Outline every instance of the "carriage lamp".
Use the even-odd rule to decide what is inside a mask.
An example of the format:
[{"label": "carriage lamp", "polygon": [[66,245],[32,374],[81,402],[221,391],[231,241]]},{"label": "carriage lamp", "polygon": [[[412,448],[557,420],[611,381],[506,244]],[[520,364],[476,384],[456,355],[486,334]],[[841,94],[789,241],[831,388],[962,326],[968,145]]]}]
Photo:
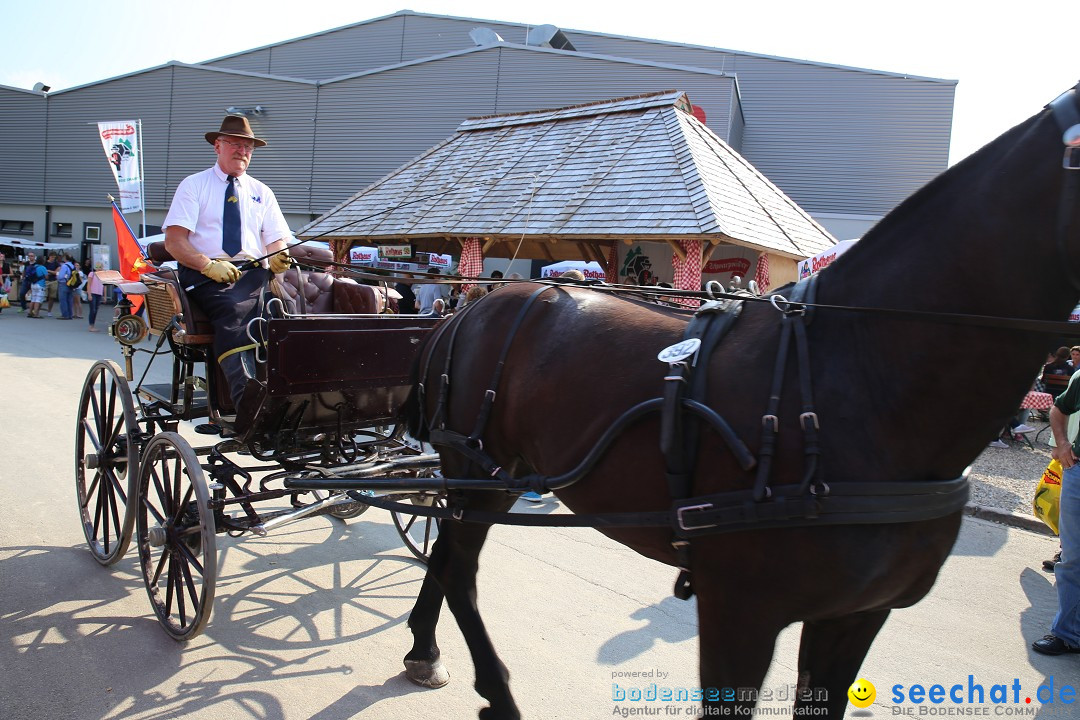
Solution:
[{"label": "carriage lamp", "polygon": [[118,319],[109,329],[109,333],[120,343],[127,346],[133,346],[142,341],[148,333],[148,326],[141,316],[133,315],[125,315]]}]

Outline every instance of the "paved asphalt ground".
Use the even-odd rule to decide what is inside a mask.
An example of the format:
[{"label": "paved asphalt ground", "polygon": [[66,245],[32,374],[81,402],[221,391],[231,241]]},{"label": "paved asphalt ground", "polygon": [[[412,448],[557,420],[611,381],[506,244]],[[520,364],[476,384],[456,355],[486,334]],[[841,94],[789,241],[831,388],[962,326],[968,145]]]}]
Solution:
[{"label": "paved asphalt ground", "polygon": [[[0,672],[0,719],[9,720],[208,718],[221,719],[471,718],[481,706],[466,649],[448,611],[443,613],[440,642],[453,681],[440,691],[416,688],[403,677],[401,660],[412,639],[405,623],[424,570],[404,551],[387,514],[375,509],[347,523],[314,517],[259,539],[219,538],[219,580],[213,616],[205,634],[184,645],[170,640],[160,629],[149,606],[133,549],[113,568],[101,568],[87,551],[78,520],[72,466],[77,400],[86,372],[97,358],[120,359],[118,347],[106,334],[89,334],[83,321],[32,320],[8,309],[0,315]],[[512,686],[525,718],[582,719],[616,717],[623,707],[647,707],[664,716],[689,716],[684,703],[621,703],[613,700],[613,683],[694,687],[697,683],[695,606],[669,596],[674,574],[589,530],[495,528],[482,559],[479,604],[512,678]],[[877,687],[877,700],[867,711],[849,708],[848,717],[882,717],[932,710],[936,716],[983,710],[990,716],[1080,717],[1080,704],[1037,703],[1038,686],[1080,686],[1080,655],[1048,658],[1032,654],[1028,645],[1046,631],[1057,604],[1051,578],[1039,566],[1057,548],[1054,539],[1018,527],[967,517],[957,546],[931,595],[915,607],[894,612],[863,666],[862,675]],[[985,687],[985,705],[895,702],[892,686],[962,685],[958,695],[966,702],[969,682]],[[766,686],[778,693],[795,680],[798,627],[782,634]],[[1009,685],[1008,703],[990,703],[993,685]],[[529,506],[522,512],[557,512],[552,506]],[[617,673],[655,673],[632,681]],[[791,706],[780,700],[764,704],[768,710]],[[1019,683],[1019,703],[1012,701],[1013,683]]]}]

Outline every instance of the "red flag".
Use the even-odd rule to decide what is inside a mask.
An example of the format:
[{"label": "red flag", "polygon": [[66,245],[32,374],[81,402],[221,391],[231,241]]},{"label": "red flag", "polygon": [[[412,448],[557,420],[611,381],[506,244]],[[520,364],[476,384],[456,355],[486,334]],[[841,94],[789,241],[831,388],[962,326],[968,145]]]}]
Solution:
[{"label": "red flag", "polygon": [[769,287],[770,282],[769,273],[769,262],[767,253],[764,252],[759,255],[754,279],[758,287],[758,293],[764,293]]},{"label": "red flag", "polygon": [[[114,202],[112,206],[112,215],[118,238],[119,271],[124,278],[130,281],[138,281],[142,273],[153,271],[154,269],[145,259],[131,229]],[[132,296],[128,298],[132,305],[132,312],[137,315],[141,309],[143,300],[142,296]]]}]

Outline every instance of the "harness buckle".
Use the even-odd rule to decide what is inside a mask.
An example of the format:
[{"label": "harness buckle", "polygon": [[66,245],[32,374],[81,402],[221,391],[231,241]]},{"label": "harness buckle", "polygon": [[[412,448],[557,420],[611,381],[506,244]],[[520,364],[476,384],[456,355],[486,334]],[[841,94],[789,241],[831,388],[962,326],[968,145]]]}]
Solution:
[{"label": "harness buckle", "polygon": [[711,509],[714,507],[711,503],[697,505],[680,507],[676,511],[678,526],[680,530],[687,531],[716,527],[715,523],[699,525],[686,525],[685,514],[689,512],[699,512]]},{"label": "harness buckle", "polygon": [[777,433],[778,431],[778,416],[770,414],[762,415],[762,423],[764,427],[768,427],[770,421],[772,426],[771,428],[772,432]]},{"label": "harness buckle", "polygon": [[441,376],[441,380],[443,384],[444,387],[450,385],[450,379],[447,373],[443,373]]},{"label": "harness buckle", "polygon": [[813,421],[813,426],[814,430],[820,430],[817,413],[813,412],[803,412],[799,417],[801,427],[805,430],[807,429],[805,420],[809,419]]},{"label": "harness buckle", "polygon": [[1063,168],[1067,170],[1080,170],[1080,147],[1074,146],[1069,146],[1064,150]]},{"label": "harness buckle", "polygon": [[495,390],[489,388],[485,393],[485,400],[488,402],[493,403],[495,400],[497,394]]}]

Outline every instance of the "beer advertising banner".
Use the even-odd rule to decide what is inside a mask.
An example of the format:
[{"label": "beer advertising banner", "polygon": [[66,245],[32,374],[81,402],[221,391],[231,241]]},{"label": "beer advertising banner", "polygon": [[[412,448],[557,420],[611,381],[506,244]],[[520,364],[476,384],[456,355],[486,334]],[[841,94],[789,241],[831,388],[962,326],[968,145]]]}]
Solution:
[{"label": "beer advertising banner", "polygon": [[139,140],[138,121],[119,121],[115,122],[101,122],[97,124],[103,148],[118,187],[119,206],[122,213],[138,212],[143,209],[141,188],[140,159],[141,148]]}]

